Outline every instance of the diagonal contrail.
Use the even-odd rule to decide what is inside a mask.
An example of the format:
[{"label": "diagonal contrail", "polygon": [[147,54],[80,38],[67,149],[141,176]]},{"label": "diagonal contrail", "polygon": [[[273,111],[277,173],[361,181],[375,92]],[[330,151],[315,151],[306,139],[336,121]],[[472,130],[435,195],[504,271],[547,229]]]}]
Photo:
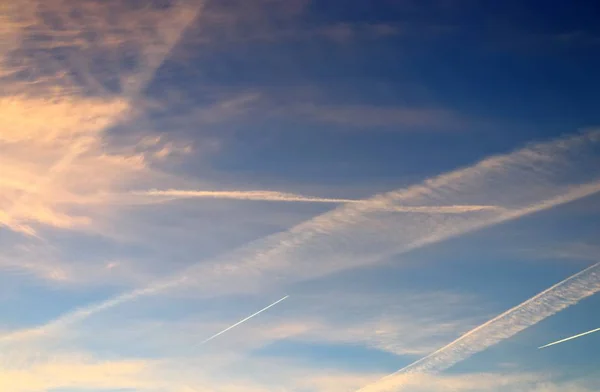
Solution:
[{"label": "diagonal contrail", "polygon": [[587,335],[600,331],[600,327],[595,329],[566,338],[557,341],[538,347],[538,349],[542,349],[548,347],[558,344],[568,341]]},{"label": "diagonal contrail", "polygon": [[418,374],[435,374],[445,370],[477,353],[482,351],[520,332],[600,291],[600,263],[596,263],[582,271],[563,280],[524,302],[510,309],[498,316],[471,330],[452,342],[423,358],[389,375],[374,383],[362,388],[356,392],[373,392],[396,391],[405,386],[406,376]]},{"label": "diagonal contrail", "polygon": [[265,311],[286,299],[290,296],[288,295],[287,295],[275,302],[262,309],[247,317],[243,319],[223,330],[203,341],[201,344],[204,344],[213,339],[219,336],[241,324],[245,322],[259,314]]}]

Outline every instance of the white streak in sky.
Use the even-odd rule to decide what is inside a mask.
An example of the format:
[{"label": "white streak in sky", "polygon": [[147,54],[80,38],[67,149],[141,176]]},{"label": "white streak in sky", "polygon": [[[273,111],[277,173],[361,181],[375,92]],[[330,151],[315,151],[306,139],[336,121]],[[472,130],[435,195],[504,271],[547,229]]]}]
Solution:
[{"label": "white streak in sky", "polygon": [[433,374],[443,371],[475,354],[484,350],[520,332],[600,291],[600,263],[597,263],[556,284],[524,302],[466,333],[454,341],[427,356],[368,386],[361,388],[359,392],[379,392],[397,390],[402,387],[407,375],[416,374]]},{"label": "white streak in sky", "polygon": [[229,199],[236,200],[259,201],[303,202],[322,203],[350,203],[357,202],[358,200],[339,198],[326,198],[306,196],[297,194],[263,190],[247,191],[213,191],[191,190],[181,190],[175,189],[161,190],[154,189],[147,191],[139,191],[131,192],[131,195],[138,196],[144,196],[162,198],[169,200],[185,198]]},{"label": "white streak in sky", "polygon": [[[144,196],[156,198],[161,201],[188,198],[225,199],[252,201],[295,202],[320,203],[333,203],[346,204],[355,203],[369,205],[369,200],[338,198],[328,198],[308,196],[298,194],[264,190],[244,191],[219,191],[185,190],[172,189],[164,190],[153,189],[148,191],[134,191],[129,194],[133,196]],[[439,213],[457,214],[474,211],[495,210],[499,210],[499,207],[488,205],[453,205],[443,206],[394,206],[385,211],[406,212]]]},{"label": "white streak in sky", "polygon": [[210,337],[202,342],[201,344],[207,343],[208,342],[230,330],[243,323],[263,312],[276,305],[289,297],[289,295],[287,295],[282,298],[266,307],[245,318],[223,330]]},{"label": "white streak in sky", "polygon": [[[531,145],[506,155],[490,157],[472,166],[445,174],[410,187],[378,195],[359,203],[347,203],[332,210],[295,226],[284,232],[271,235],[214,259],[198,263],[172,276],[139,289],[67,314],[29,331],[46,331],[63,328],[75,322],[112,307],[142,297],[181,287],[181,282],[193,283],[195,296],[204,297],[247,292],[319,277],[340,271],[369,265],[387,257],[397,256],[419,248],[589,196],[600,191],[599,155],[596,150],[600,147],[600,131],[590,131],[573,136]],[[390,214],[389,209],[401,207],[434,207],[441,205],[493,205],[501,208],[494,210],[473,211],[459,214],[420,213]],[[29,335],[27,330],[6,334],[0,341],[11,341],[18,336],[22,339]]]},{"label": "white streak in sky", "polygon": [[557,341],[538,347],[538,349],[541,349],[565,342],[584,336],[600,331],[600,327],[595,329],[566,338]]}]

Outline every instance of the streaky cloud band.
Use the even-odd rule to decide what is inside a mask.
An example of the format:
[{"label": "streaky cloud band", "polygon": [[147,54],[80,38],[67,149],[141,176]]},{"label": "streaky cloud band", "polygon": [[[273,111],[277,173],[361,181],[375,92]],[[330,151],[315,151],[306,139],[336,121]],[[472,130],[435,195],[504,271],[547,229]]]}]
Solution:
[{"label": "streaky cloud band", "polygon": [[[211,260],[195,264],[172,276],[107,300],[77,309],[38,327],[9,333],[0,338],[0,342],[17,341],[59,330],[105,310],[139,298],[193,285],[196,295],[208,297],[224,294],[242,293],[319,277],[340,271],[372,264],[387,257],[404,254],[413,250],[590,196],[600,191],[600,172],[589,167],[597,167],[600,132],[592,130],[572,136],[531,145],[508,154],[488,158],[472,166],[441,175],[410,187],[374,196],[359,203],[345,204],[284,231],[252,242],[243,247]],[[470,212],[462,214],[389,214],[386,210],[401,206],[480,205],[487,203],[500,206],[499,210]]]}]

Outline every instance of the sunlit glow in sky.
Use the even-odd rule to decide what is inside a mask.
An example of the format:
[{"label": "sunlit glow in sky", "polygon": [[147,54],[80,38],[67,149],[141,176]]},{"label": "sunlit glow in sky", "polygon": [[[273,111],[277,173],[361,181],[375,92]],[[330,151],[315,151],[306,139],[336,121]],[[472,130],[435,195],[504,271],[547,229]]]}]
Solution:
[{"label": "sunlit glow in sky", "polygon": [[590,1],[567,2],[440,0],[425,1],[351,0],[22,0],[0,4],[0,392],[268,392],[396,392],[595,392],[600,380],[600,241],[600,43],[599,6]]}]

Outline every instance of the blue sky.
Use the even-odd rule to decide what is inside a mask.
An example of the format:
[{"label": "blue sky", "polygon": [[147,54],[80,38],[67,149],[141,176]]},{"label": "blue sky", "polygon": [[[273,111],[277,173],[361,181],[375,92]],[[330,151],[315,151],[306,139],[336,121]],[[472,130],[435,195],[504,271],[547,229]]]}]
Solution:
[{"label": "blue sky", "polygon": [[597,333],[540,350],[539,346],[599,327],[600,144],[599,7],[592,2],[546,3],[523,1],[432,0],[428,1],[212,0],[124,1],[30,0],[2,7],[0,25],[0,390],[8,392],[266,392],[427,391],[592,392],[600,382]]}]

